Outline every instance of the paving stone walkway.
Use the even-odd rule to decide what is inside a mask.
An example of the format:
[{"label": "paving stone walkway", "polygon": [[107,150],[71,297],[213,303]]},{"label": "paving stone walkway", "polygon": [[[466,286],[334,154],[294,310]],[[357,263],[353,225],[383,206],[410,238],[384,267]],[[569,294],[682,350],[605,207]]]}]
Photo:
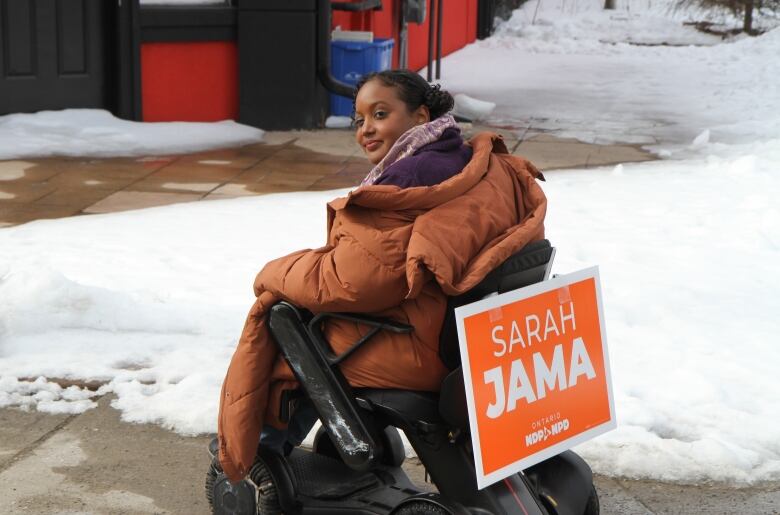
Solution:
[{"label": "paving stone walkway", "polygon": [[[0,226],[16,225],[34,220],[119,211],[201,200],[222,199],[281,192],[346,188],[356,186],[371,167],[353,139],[351,131],[343,130],[272,132],[266,134],[266,142],[237,148],[176,156],[148,156],[137,158],[117,158],[95,159],[59,157],[23,160],[0,161]],[[628,145],[601,146],[560,139],[542,133],[526,132],[522,138],[509,131],[503,131],[509,150],[530,159],[542,169],[598,166],[654,158],[637,147]],[[467,135],[484,129],[480,127],[468,127]]]}]

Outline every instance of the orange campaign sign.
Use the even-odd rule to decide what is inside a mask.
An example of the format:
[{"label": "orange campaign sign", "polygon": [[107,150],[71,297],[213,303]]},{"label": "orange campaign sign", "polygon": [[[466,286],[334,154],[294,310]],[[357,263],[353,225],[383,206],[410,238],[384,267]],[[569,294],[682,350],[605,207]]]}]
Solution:
[{"label": "orange campaign sign", "polygon": [[548,280],[457,308],[456,315],[478,484],[480,489],[616,427],[598,271],[595,267]]}]

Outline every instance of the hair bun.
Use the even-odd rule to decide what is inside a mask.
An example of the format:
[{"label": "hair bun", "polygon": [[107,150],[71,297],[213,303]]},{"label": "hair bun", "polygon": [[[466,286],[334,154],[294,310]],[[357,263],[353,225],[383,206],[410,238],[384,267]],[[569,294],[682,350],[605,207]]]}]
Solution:
[{"label": "hair bun", "polygon": [[428,108],[430,112],[431,119],[435,119],[449,112],[454,106],[454,98],[446,91],[441,90],[441,86],[438,84],[434,84],[429,87],[425,94],[424,103]]},{"label": "hair bun", "polygon": [[387,70],[377,72],[371,72],[362,76],[355,87],[353,95],[353,112],[356,108],[358,93],[365,84],[371,81],[378,80],[382,85],[395,88],[399,99],[404,102],[408,111],[412,112],[424,105],[428,108],[431,120],[434,120],[450,111],[454,106],[454,98],[446,91],[442,91],[440,85],[431,85],[417,72],[405,69]]}]

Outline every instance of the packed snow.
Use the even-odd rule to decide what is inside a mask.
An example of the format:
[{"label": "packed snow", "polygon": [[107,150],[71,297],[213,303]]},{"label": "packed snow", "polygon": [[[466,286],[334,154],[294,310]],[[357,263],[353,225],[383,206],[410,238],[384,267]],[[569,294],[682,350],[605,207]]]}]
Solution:
[{"label": "packed snow", "polygon": [[[546,234],[558,249],[554,273],[565,273],[596,264],[600,266],[619,428],[577,448],[598,473],[686,482],[721,481],[740,484],[780,479],[780,382],[778,378],[780,320],[780,207],[780,90],[777,83],[780,28],[756,38],[719,42],[680,28],[679,13],[666,16],[660,8],[604,13],[583,8],[555,16],[529,2],[492,38],[469,47],[445,59],[443,83],[450,89],[497,104],[492,120],[502,115],[507,126],[529,122],[589,141],[636,141],[648,143],[664,160],[602,168],[545,172],[549,209]],[[34,222],[0,231],[0,405],[63,413],[89,409],[95,396],[113,391],[124,420],[157,423],[187,435],[215,431],[219,388],[249,305],[253,275],[268,260],[299,248],[323,244],[326,201],[347,191],[291,193],[178,205],[122,213]],[[98,392],[76,387],[63,388],[41,377],[103,382]],[[626,43],[663,35],[689,46],[646,46]],[[652,30],[626,29],[626,19],[645,18]],[[532,30],[525,31],[517,19],[536,15]],[[546,30],[540,20],[562,25],[560,30]]]},{"label": "packed snow", "polygon": [[343,129],[348,128],[352,126],[352,118],[347,116],[339,116],[331,115],[326,119],[325,126],[326,128],[337,129]]},{"label": "packed snow", "polygon": [[454,101],[453,114],[456,116],[461,116],[469,120],[484,120],[489,117],[496,107],[495,103],[481,100],[474,98],[462,93],[458,93],[454,95]]},{"label": "packed snow", "polygon": [[264,131],[228,120],[216,123],[176,122],[143,123],[118,119],[107,111],[92,109],[67,109],[60,111],[43,111],[31,114],[15,114],[0,116],[0,159],[12,159],[51,156],[111,157],[118,156],[139,156],[167,154],[176,154],[242,145],[262,141]]}]

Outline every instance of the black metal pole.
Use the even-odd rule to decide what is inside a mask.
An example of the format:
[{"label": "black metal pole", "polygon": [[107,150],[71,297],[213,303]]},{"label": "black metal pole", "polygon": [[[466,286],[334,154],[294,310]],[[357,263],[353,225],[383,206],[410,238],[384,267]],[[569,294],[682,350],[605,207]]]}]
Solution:
[{"label": "black metal pole", "polygon": [[432,71],[433,59],[434,32],[435,22],[434,18],[435,14],[435,4],[436,0],[430,0],[429,24],[428,45],[427,72],[427,81],[431,83],[433,70]]},{"label": "black metal pole", "polygon": [[330,66],[330,42],[331,20],[331,7],[330,0],[317,0],[318,31],[317,38],[317,75],[322,85],[329,91],[335,94],[351,98],[354,91],[354,87],[337,80],[332,76]]},{"label": "black metal pole", "polygon": [[[436,51],[436,79],[439,80],[441,76],[441,67],[442,45],[442,36],[443,14],[443,4],[444,0],[438,0],[438,8],[436,13],[437,17]],[[433,3],[435,0],[431,0]]]},{"label": "black metal pole", "polygon": [[142,121],[142,112],[140,50],[140,7],[139,0],[126,0],[117,4],[116,18],[117,28],[117,42],[116,46],[117,64],[116,70],[117,81],[116,114],[119,118]]},{"label": "black metal pole", "polygon": [[398,38],[398,64],[399,68],[407,68],[408,57],[407,46],[408,33],[407,32],[407,23],[405,17],[405,1],[397,1],[394,6],[396,12],[393,18],[397,20]]}]

